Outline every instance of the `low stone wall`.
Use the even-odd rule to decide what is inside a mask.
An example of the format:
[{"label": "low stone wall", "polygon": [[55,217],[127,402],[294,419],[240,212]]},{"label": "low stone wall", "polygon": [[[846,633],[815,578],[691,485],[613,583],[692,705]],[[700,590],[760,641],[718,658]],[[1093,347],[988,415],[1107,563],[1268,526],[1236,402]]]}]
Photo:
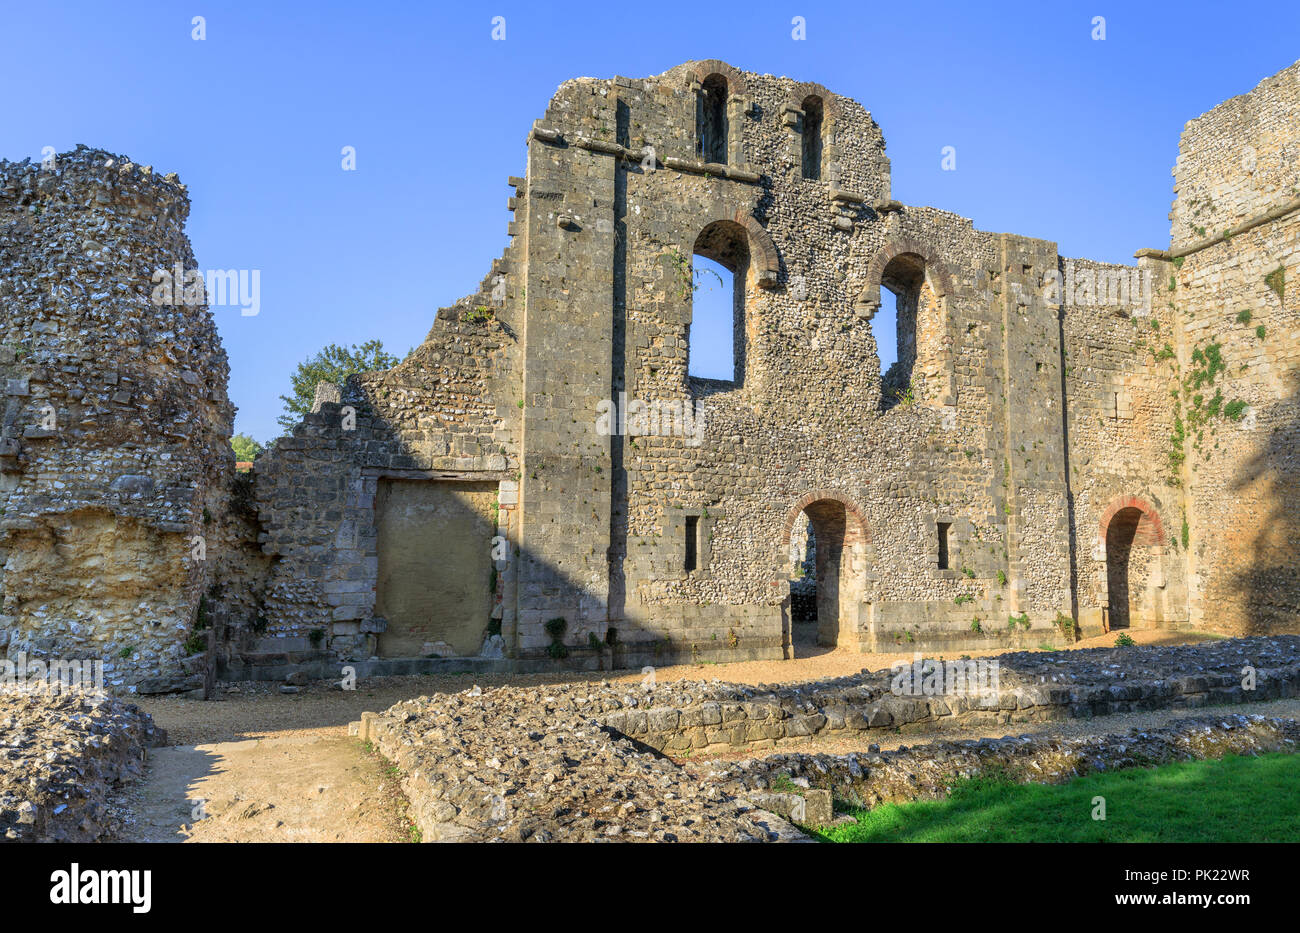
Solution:
[{"label": "low stone wall", "polygon": [[[910,786],[920,796],[946,787],[952,777],[991,768],[1038,779],[1064,778],[1092,769],[1288,747],[1296,739],[1294,722],[1224,715],[1128,737],[1060,740],[1028,739],[936,744],[915,760],[927,776],[909,778],[911,761],[900,752],[843,756],[777,755],[762,762],[682,768],[656,752],[766,747],[844,730],[940,729],[949,722],[1019,721],[1268,700],[1300,694],[1300,637],[1283,635],[1165,648],[1093,649],[1067,653],[1016,653],[999,657],[1000,684],[988,707],[983,696],[896,696],[894,673],[885,671],[799,685],[769,687],[687,681],[660,684],[584,683],[469,691],[405,701],[382,713],[367,713],[351,729],[405,771],[403,786],[425,840],[508,841],[760,841],[791,837],[779,819],[759,807],[773,807],[771,785],[779,773],[859,803],[898,798]],[[1254,690],[1242,689],[1243,667],[1253,669]]]},{"label": "low stone wall", "polygon": [[[1019,783],[1059,784],[1092,773],[1178,762],[1300,749],[1300,721],[1233,714],[1180,719],[1165,727],[1098,736],[1064,738],[1026,736],[951,742],[942,741],[894,751],[840,755],[781,754],[743,762],[702,764],[695,769],[702,780],[721,783],[729,794],[745,797],[782,810],[769,789],[793,784],[810,790],[779,796],[816,798],[815,791],[829,792],[835,798],[863,808],[946,796],[954,779],[993,776]],[[793,818],[807,826],[818,821],[803,820]]]},{"label": "low stone wall", "polygon": [[[602,723],[644,745],[671,754],[722,753],[747,747],[759,749],[849,732],[932,732],[955,726],[1036,722],[1168,708],[1197,708],[1209,705],[1262,701],[1300,695],[1300,637],[1248,638],[1173,647],[1090,649],[1067,652],[1016,652],[981,661],[997,660],[997,689],[941,690],[926,696],[928,668],[916,668],[916,695],[912,695],[912,670],[900,682],[895,672],[886,670],[803,684],[753,687],[724,683],[674,685],[630,698],[606,697]],[[1254,669],[1254,690],[1243,688],[1244,668]],[[969,672],[978,661],[951,661]]]},{"label": "low stone wall", "polygon": [[141,777],[147,748],[165,743],[165,733],[155,726],[150,716],[136,707],[111,698],[78,694],[55,695],[0,692],[0,838],[6,841],[93,842],[111,833],[114,827],[105,801],[112,786]]}]

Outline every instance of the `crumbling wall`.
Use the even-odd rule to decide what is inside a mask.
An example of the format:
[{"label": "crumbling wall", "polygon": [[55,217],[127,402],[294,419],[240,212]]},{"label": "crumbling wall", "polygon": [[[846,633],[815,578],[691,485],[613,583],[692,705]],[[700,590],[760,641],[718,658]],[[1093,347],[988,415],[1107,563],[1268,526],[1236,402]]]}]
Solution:
[{"label": "crumbling wall", "polygon": [[[514,300],[488,280],[482,292],[440,312],[426,340],[393,369],[358,376],[320,398],[316,410],[254,462],[254,496],[261,529],[261,550],[270,560],[262,605],[266,622],[257,635],[273,639],[308,639],[345,658],[367,658],[378,652],[387,621],[375,614],[379,568],[375,502],[381,479],[433,482],[485,481],[498,483],[497,526],[479,540],[460,541],[460,546],[490,551],[494,535],[509,536],[517,500],[520,379],[518,372],[518,320],[512,309]],[[502,626],[502,595],[512,580],[507,572],[494,575],[492,600],[497,632]],[[436,574],[447,568],[427,567],[430,593],[436,593]]]},{"label": "crumbling wall", "polygon": [[[1003,643],[1010,613],[1027,611],[1040,641],[1057,637],[1051,621],[1070,601],[1060,414],[1040,425],[1033,403],[1061,393],[1051,382],[1058,338],[1054,314],[1032,294],[1021,304],[1024,326],[1008,337],[999,277],[1012,268],[1019,283],[1027,266],[1056,267],[1053,245],[983,233],[953,214],[893,203],[881,131],[861,105],[813,85],[737,71],[720,62],[693,62],[650,79],[578,80],[561,86],[530,143],[529,199],[548,210],[531,214],[529,235],[528,344],[543,335],[524,377],[546,387],[562,371],[565,390],[525,396],[523,554],[537,556],[538,594],[565,593],[519,609],[537,648],[547,641],[540,624],[559,607],[595,636],[614,626],[620,643],[640,645],[644,659],[777,657],[782,655],[788,519],[815,492],[852,505],[862,540],[863,600],[839,627],[845,643],[867,646],[897,639],[980,645]],[[733,257],[740,284],[735,381],[690,379],[691,253],[703,241],[701,252]],[[870,322],[895,259],[919,271],[917,332],[926,357],[906,402],[881,411],[882,380]],[[596,401],[630,400],[704,408],[703,437],[664,432],[602,439],[594,436]],[[706,80],[723,75],[728,86],[728,164],[702,164],[693,145],[695,103]],[[815,91],[824,106],[823,172],[809,179],[802,170],[802,102]],[[1034,463],[1019,462],[1008,486],[1007,443],[1019,426],[1048,436]],[[1023,370],[1023,355],[1007,345],[1023,339],[1041,343],[1051,368]],[[952,523],[952,567],[938,568],[936,522]],[[585,533],[573,534],[574,509],[536,516],[559,496],[581,506]],[[685,535],[698,528],[700,561],[687,569]],[[1004,403],[1010,393],[1022,407],[1008,418]]]},{"label": "crumbling wall", "polygon": [[185,188],[173,175],[161,177],[121,156],[81,147],[41,163],[0,163],[0,384],[5,394],[0,446],[0,640],[10,655],[104,658],[108,685],[133,689],[145,678],[179,679],[201,663],[202,639],[191,640],[201,597],[210,582],[209,539],[222,519],[226,478],[234,469],[228,441],[234,411],[226,398],[227,362],[200,287],[191,304],[157,302],[155,272],[196,268],[183,227],[190,206]]},{"label": "crumbling wall", "polygon": [[[1196,266],[1226,244],[1205,247],[1194,260],[1151,250],[1135,268],[1060,258],[1053,242],[981,231],[957,215],[893,201],[881,129],[860,105],[820,87],[703,60],[646,79],[579,79],[563,83],[529,135],[526,178],[513,179],[511,244],[476,294],[441,312],[426,342],[397,368],[352,379],[257,463],[256,498],[269,574],[264,602],[269,634],[295,639],[310,633],[347,657],[384,653],[375,499],[384,480],[499,484],[488,644],[519,660],[613,655],[623,664],[790,656],[789,528],[806,507],[844,511],[843,539],[823,543],[842,560],[840,618],[822,634],[865,649],[910,645],[952,650],[1059,642],[1072,636],[1074,616],[1088,635],[1099,631],[1121,589],[1133,625],[1197,624],[1209,577],[1227,565],[1194,530],[1237,521],[1266,528],[1268,560],[1281,563],[1292,538],[1251,505],[1231,509],[1226,485],[1206,486],[1199,461],[1223,436],[1206,436],[1204,409],[1248,432],[1260,414],[1189,385],[1208,358],[1195,301],[1187,307],[1181,278],[1202,267],[1204,288],[1221,289],[1233,265]],[[690,376],[695,251],[730,267],[736,276],[733,380]],[[899,293],[910,380],[882,375],[871,326],[884,287]],[[1294,370],[1293,322],[1282,307],[1266,326],[1289,334],[1254,354],[1272,398]],[[1205,155],[1179,159],[1186,185],[1205,187],[1233,134],[1211,124]],[[1261,192],[1278,189],[1290,148],[1259,142]],[[1285,133],[1288,92],[1269,85],[1261,134]],[[632,407],[690,413],[675,424],[637,422]],[[1217,223],[1235,223],[1249,198],[1235,189]],[[1288,458],[1287,433],[1273,430],[1274,460]],[[1269,571],[1263,601],[1286,609]],[[1109,549],[1110,525],[1133,532]]]},{"label": "crumbling wall", "polygon": [[1179,411],[1183,427],[1181,478],[1188,496],[1190,616],[1195,623],[1224,632],[1247,633],[1293,630],[1300,620],[1300,511],[1300,304],[1300,65],[1296,64],[1186,124],[1174,173],[1176,196],[1173,213],[1171,286],[1184,342],[1179,354]]}]

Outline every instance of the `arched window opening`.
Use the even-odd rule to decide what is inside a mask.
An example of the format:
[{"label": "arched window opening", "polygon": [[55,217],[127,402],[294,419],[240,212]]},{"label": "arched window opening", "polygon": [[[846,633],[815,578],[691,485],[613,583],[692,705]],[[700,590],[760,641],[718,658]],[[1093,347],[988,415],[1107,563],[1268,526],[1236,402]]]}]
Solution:
[{"label": "arched window opening", "polygon": [[897,297],[892,291],[882,287],[881,294],[881,304],[871,321],[871,331],[877,346],[882,385],[881,408],[892,407],[898,400],[891,387],[897,377],[898,345],[898,320]]},{"label": "arched window opening", "polygon": [[691,317],[687,335],[688,377],[696,381],[695,392],[732,387],[743,383],[746,336],[745,295],[750,262],[746,232],[740,225],[729,221],[718,221],[707,226],[699,235],[694,245],[692,265],[692,302]]},{"label": "arched window opening", "polygon": [[[936,297],[926,282],[924,260],[915,254],[902,254],[891,260],[882,273],[881,305],[872,321],[872,330],[876,340],[881,363],[881,409],[889,409],[901,403],[910,403],[923,397],[925,369],[917,367],[918,356],[937,357],[938,347],[920,345],[937,341],[937,314],[933,313]],[[924,315],[933,333],[927,341],[924,332],[918,330],[918,322]]]},{"label": "arched window opening", "polygon": [[697,141],[700,156],[704,162],[726,164],[728,160],[727,81],[722,75],[714,74],[706,78],[702,85],[697,108]]},{"label": "arched window opening", "polygon": [[823,107],[821,99],[815,96],[810,96],[803,101],[802,108],[803,112],[802,151],[802,177],[811,180],[819,180],[822,174],[823,128]]}]

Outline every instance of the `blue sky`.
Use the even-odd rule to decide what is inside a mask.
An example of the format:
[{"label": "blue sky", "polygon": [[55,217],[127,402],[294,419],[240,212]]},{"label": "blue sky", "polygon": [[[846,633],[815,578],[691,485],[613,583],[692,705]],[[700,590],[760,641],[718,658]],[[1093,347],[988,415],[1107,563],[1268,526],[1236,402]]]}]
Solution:
[{"label": "blue sky", "polygon": [[[742,5],[460,3],[451,8],[411,3],[233,3],[33,2],[6,5],[0,78],[10,90],[0,125],[0,158],[19,160],[86,142],[181,176],[193,199],[189,231],[201,268],[261,269],[262,311],[253,317],[225,307],[214,311],[232,366],[230,395],[239,408],[236,429],[268,441],[294,366],[329,342],[356,343],[375,337],[401,355],[425,336],[437,308],[473,291],[506,242],[506,177],[523,173],[525,134],[559,83],[572,76],[649,76],[689,59],[722,58],[741,68],[816,81],[862,102],[882,125],[892,163],[894,197],[971,216],[978,228],[1055,239],[1064,255],[1126,262],[1136,248],[1166,246],[1177,138],[1185,122],[1296,60],[1300,53],[1300,5],[1291,2],[1217,4],[1019,3],[980,8],[970,3],[754,3]],[[356,147],[357,171],[340,169],[343,146]],[[956,171],[940,169],[944,146],[956,147]],[[505,16],[506,40],[491,39],[493,16]],[[1091,39],[1093,17],[1106,17],[1106,40]],[[190,38],[196,14],[206,18],[206,39]],[[806,20],[806,40],[790,38],[795,15]]]}]

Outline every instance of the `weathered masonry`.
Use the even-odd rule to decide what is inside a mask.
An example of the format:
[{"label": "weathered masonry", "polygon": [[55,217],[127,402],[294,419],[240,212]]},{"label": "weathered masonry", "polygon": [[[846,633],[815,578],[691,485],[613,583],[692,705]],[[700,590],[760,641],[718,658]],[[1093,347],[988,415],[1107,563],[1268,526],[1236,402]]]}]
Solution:
[{"label": "weathered masonry", "polygon": [[[567,81],[529,133],[526,176],[512,179],[510,243],[474,294],[439,312],[426,341],[397,367],[320,389],[316,410],[256,463],[250,488],[229,482],[229,464],[212,454],[232,506],[220,509],[221,544],[201,580],[230,636],[218,650],[233,669],[276,650],[283,660],[452,657],[514,667],[790,657],[796,649],[790,587],[815,588],[816,640],[859,649],[950,650],[1055,643],[1110,626],[1187,626],[1243,635],[1295,630],[1300,617],[1296,497],[1300,359],[1295,282],[1300,235],[1300,63],[1186,125],[1179,150],[1170,249],[1141,251],[1133,267],[1060,257],[1054,242],[979,231],[964,217],[893,200],[883,134],[863,107],[822,87],[702,60],[652,78]],[[72,438],[25,435],[42,382],[33,356],[0,356],[10,399],[0,451],[0,492],[24,523],[70,522],[37,464]],[[732,276],[732,378],[694,376],[695,256],[716,262]],[[40,546],[37,530],[4,518],[4,620],[13,646],[53,634],[27,579]],[[32,184],[3,184],[5,283],[23,279],[13,260],[30,247]],[[882,374],[872,318],[897,313],[897,362]],[[115,652],[126,636],[89,625],[87,639]],[[191,489],[178,534],[215,480]],[[93,221],[121,209],[93,200],[81,209]],[[39,178],[37,166],[9,167],[4,179]],[[33,321],[75,312],[46,304]],[[224,372],[199,369],[203,379],[224,387]]]}]

